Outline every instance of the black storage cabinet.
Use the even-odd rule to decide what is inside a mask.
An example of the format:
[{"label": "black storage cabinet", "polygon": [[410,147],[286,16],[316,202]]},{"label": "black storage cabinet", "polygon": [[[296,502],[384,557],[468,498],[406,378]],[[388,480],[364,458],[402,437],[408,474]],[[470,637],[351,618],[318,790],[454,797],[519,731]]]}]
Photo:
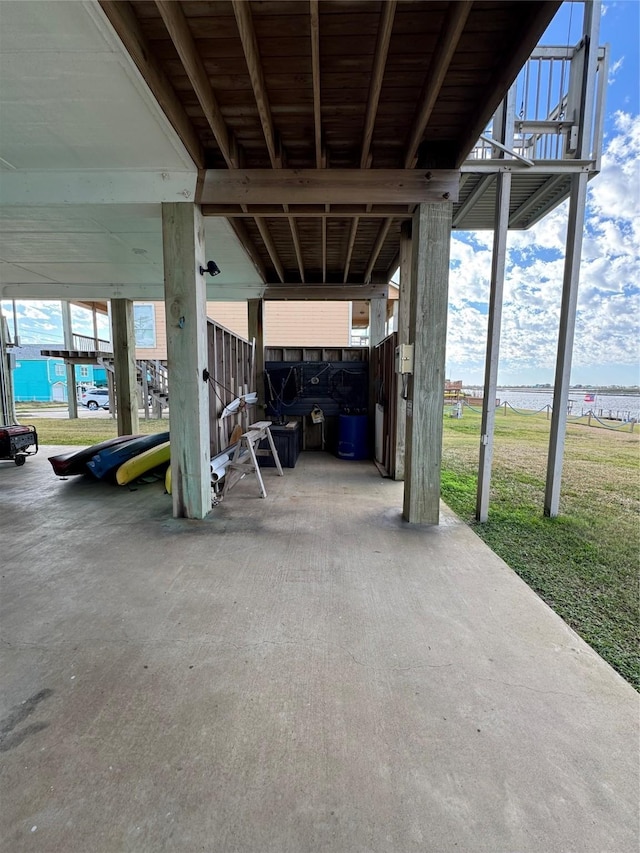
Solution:
[{"label": "black storage cabinet", "polygon": [[[294,468],[300,451],[301,437],[300,423],[296,422],[294,428],[288,428],[284,426],[272,425],[270,429],[282,468]],[[268,455],[257,457],[261,467],[275,467],[275,463],[272,455],[270,452]],[[260,444],[259,449],[264,450],[270,448],[266,438]]]}]

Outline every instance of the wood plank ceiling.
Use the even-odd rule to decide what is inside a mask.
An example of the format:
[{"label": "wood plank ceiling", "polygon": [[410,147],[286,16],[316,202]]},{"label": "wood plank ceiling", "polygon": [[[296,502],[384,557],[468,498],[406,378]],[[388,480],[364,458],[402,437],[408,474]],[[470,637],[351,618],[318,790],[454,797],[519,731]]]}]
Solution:
[{"label": "wood plank ceiling", "polygon": [[[458,169],[557,9],[560,0],[410,0],[140,0],[102,0],[100,4],[202,173],[208,169],[284,169],[371,170],[373,183],[378,169]],[[413,210],[408,204],[204,204],[205,215],[226,215],[268,284],[301,285],[386,282],[397,266],[400,226]]]}]

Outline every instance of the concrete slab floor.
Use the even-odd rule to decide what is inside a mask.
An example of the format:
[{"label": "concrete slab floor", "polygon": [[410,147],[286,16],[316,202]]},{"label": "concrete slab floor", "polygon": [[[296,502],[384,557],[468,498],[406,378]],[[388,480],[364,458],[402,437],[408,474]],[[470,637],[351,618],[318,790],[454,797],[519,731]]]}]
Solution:
[{"label": "concrete slab floor", "polygon": [[402,485],[381,479],[373,465],[307,452],[283,479],[266,472],[267,500],[247,478],[204,523],[174,519],[160,483],[129,490],[84,479],[56,480],[45,457],[55,450],[44,448],[22,468],[0,462],[0,559],[2,566],[2,650],[0,835],[3,851],[59,853],[122,851],[237,851],[241,853],[487,852],[496,853],[624,853],[638,850],[638,695],[464,525],[448,512],[438,529],[413,528],[400,521]]}]

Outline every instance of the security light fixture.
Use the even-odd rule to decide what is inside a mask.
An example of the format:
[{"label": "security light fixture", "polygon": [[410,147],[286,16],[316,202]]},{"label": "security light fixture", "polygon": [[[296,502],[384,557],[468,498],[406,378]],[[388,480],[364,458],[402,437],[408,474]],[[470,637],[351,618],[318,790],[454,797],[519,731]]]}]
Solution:
[{"label": "security light fixture", "polygon": [[221,272],[219,268],[216,263],[212,260],[207,262],[207,267],[200,266],[199,270],[201,275],[207,273],[213,277],[217,275]]}]

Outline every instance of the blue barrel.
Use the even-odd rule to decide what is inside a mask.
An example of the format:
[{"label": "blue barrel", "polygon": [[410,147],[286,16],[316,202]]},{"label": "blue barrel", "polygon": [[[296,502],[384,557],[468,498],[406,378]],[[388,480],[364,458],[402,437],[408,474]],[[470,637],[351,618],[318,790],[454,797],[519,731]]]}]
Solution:
[{"label": "blue barrel", "polygon": [[339,415],[338,436],[338,457],[351,460],[360,460],[369,458],[368,415]]}]

